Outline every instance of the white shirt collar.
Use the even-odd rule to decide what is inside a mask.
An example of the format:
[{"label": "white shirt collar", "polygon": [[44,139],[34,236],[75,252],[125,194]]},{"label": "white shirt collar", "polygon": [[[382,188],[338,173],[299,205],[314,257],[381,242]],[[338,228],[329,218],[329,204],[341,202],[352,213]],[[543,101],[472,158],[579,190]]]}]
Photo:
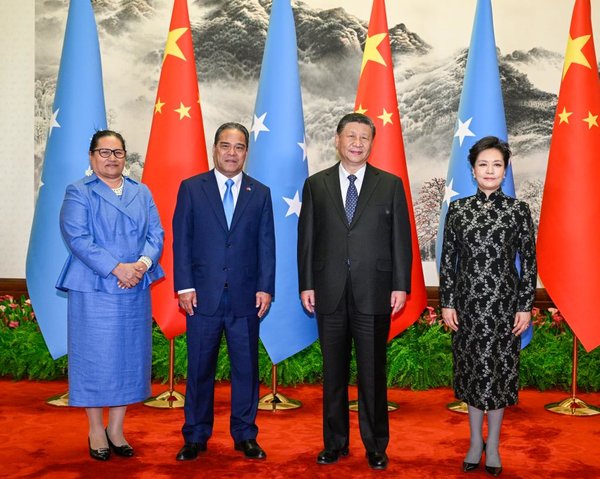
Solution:
[{"label": "white shirt collar", "polygon": [[[364,177],[366,169],[366,162],[362,167],[353,174],[357,177],[357,181],[361,183]],[[348,176],[352,173],[347,172],[343,166],[341,162],[340,163],[339,167],[340,175],[341,176],[343,176],[343,179],[347,180]]]},{"label": "white shirt collar", "polygon": [[[225,184],[226,182],[229,178],[224,175],[215,168],[214,171],[215,176],[217,180],[219,187],[221,187],[226,188]],[[233,188],[239,188],[243,176],[243,172],[240,172],[235,176],[231,178],[234,182]]]}]

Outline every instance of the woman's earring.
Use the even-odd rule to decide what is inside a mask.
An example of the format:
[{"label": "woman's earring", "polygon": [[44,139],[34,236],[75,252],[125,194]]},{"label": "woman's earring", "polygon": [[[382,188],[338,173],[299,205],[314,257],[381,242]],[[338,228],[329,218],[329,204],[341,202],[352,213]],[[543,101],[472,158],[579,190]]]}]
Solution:
[{"label": "woman's earring", "polygon": [[127,166],[125,166],[122,172],[122,175],[126,177],[130,176],[131,171],[130,170]]},{"label": "woman's earring", "polygon": [[94,173],[93,169],[92,169],[91,165],[86,169],[85,174],[86,177],[92,176]]}]

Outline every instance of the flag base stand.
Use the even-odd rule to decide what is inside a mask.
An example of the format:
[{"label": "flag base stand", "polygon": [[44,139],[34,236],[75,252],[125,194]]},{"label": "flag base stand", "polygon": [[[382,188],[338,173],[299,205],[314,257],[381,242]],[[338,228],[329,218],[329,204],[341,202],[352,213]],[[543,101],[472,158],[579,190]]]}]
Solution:
[{"label": "flag base stand", "polygon": [[589,405],[577,397],[577,379],[578,357],[578,337],[573,333],[573,354],[572,381],[572,386],[571,397],[559,402],[547,404],[544,407],[547,411],[559,414],[581,417],[600,415],[600,407]]},{"label": "flag base stand", "polygon": [[[358,412],[359,408],[359,404],[358,400],[353,400],[349,401],[349,410],[353,412]],[[388,412],[393,412],[399,409],[399,405],[396,403],[388,400],[387,405]]]},{"label": "flag base stand", "polygon": [[185,401],[185,396],[182,394],[174,390],[174,360],[175,352],[174,339],[169,339],[169,389],[158,395],[150,398],[142,403],[146,406],[156,408],[183,408]]},{"label": "flag base stand", "polygon": [[261,410],[268,410],[272,411],[279,410],[285,410],[296,409],[302,406],[300,401],[288,398],[280,393],[269,393],[259,398],[258,409]]},{"label": "flag base stand", "polygon": [[456,401],[447,404],[446,408],[450,411],[464,414],[468,414],[468,408],[466,403],[462,401]]},{"label": "flag base stand", "polygon": [[552,403],[545,405],[544,408],[549,411],[560,414],[574,416],[592,416],[600,414],[600,408],[588,404],[576,397],[570,397],[560,402]]},{"label": "flag base stand", "polygon": [[277,392],[277,365],[273,363],[272,370],[272,392],[265,395],[260,398],[258,404],[258,409],[261,410],[274,412],[280,410],[292,410],[301,407],[302,403],[297,400],[288,398],[282,394]]},{"label": "flag base stand", "polygon": [[60,394],[52,397],[46,400],[46,404],[53,406],[60,407],[62,407],[69,406],[68,399],[69,396],[68,391],[66,393]]},{"label": "flag base stand", "polygon": [[185,396],[177,391],[169,390],[162,393],[143,402],[145,406],[157,408],[183,408],[185,401]]}]

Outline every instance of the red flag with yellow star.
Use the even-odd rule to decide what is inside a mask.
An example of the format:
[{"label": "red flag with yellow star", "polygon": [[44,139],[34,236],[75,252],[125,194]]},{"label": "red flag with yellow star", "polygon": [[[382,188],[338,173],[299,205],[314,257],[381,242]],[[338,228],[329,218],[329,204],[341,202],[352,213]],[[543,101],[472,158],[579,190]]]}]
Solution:
[{"label": "red flag with yellow star", "polygon": [[185,316],[179,308],[173,282],[172,221],[180,182],[184,179],[207,170],[208,166],[204,133],[187,0],[175,0],[169,31],[165,48],[148,147],[142,180],[151,189],[165,232],[164,250],[160,262],[166,274],[165,278],[152,286],[152,298],[153,316],[167,338],[171,339],[185,331]]},{"label": "red flag with yellow star", "polygon": [[367,39],[365,44],[358,89],[354,111],[367,115],[374,121],[376,128],[376,136],[369,162],[374,166],[394,174],[402,179],[407,199],[411,227],[413,260],[411,278],[411,292],[408,296],[406,305],[392,320],[389,339],[394,337],[416,321],[426,307],[427,299],[411,195],[395,86],[391,51],[384,0],[374,0],[371,15]]},{"label": "red flag with yellow star", "polygon": [[576,0],[572,18],[554,124],[542,202],[537,246],[539,275],[549,295],[588,352],[600,345],[600,318],[593,310],[592,302],[600,290],[600,197],[596,172],[600,159],[600,128],[598,118],[600,114],[600,86],[592,30],[590,0]]}]

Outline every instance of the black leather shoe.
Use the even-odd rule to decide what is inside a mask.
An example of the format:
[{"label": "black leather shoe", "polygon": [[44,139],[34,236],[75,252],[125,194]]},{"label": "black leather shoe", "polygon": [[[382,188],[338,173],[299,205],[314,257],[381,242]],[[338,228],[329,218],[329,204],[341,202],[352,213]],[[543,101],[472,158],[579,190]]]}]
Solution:
[{"label": "black leather shoe", "polygon": [[187,443],[187,441],[179,451],[176,456],[176,461],[183,461],[196,459],[199,453],[200,452],[204,452],[207,448],[206,443],[193,443],[195,442]]},{"label": "black leather shoe", "polygon": [[[463,471],[465,472],[469,472],[474,470],[478,468],[479,466],[479,462],[477,463],[471,463],[464,461],[463,464]],[[483,446],[482,455],[484,450],[485,451],[486,444],[484,442]],[[481,460],[481,455],[480,457],[480,462]]]},{"label": "black leather shoe", "polygon": [[102,461],[106,461],[110,459],[111,452],[109,448],[106,448],[92,449],[89,437],[88,438],[88,443],[89,453],[92,458],[96,460]]},{"label": "black leather shoe", "polygon": [[349,455],[349,451],[347,447],[337,450],[331,450],[325,449],[320,452],[317,457],[317,464],[326,465],[333,464],[337,462],[340,457],[345,457]]},{"label": "black leather shoe", "polygon": [[132,457],[134,454],[134,450],[129,444],[125,444],[120,446],[116,446],[111,440],[108,434],[108,430],[105,430],[106,435],[109,447],[116,455],[124,457]]},{"label": "black leather shoe", "polygon": [[255,439],[248,439],[235,443],[234,448],[235,450],[243,452],[246,458],[251,459],[266,459],[266,454],[264,450],[260,447]]},{"label": "black leather shoe", "polygon": [[497,467],[489,466],[486,465],[485,468],[486,472],[491,475],[495,477],[499,476],[502,472],[502,466]]},{"label": "black leather shoe", "polygon": [[387,456],[385,452],[367,452],[366,455],[368,460],[369,466],[373,469],[378,470],[382,470],[386,469],[389,461]]}]

